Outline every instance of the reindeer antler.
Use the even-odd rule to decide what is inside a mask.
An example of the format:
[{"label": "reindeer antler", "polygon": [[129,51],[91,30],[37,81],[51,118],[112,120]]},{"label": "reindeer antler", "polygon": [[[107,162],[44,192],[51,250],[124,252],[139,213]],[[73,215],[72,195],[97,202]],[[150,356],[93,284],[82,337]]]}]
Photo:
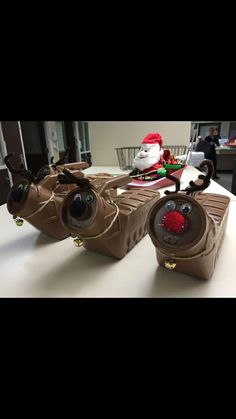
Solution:
[{"label": "reindeer antler", "polygon": [[[207,171],[206,175],[199,175],[197,180],[195,182],[190,180],[189,185],[185,190],[187,195],[191,194],[198,191],[202,191],[206,189],[210,184],[210,181],[212,176],[214,172],[214,169],[212,161],[208,160],[203,160],[205,161],[202,161],[199,167],[199,169],[201,169],[205,167],[207,167]],[[200,180],[201,182],[197,181]]]},{"label": "reindeer antler", "polygon": [[11,157],[16,153],[12,152],[5,156],[4,161],[7,167],[11,173],[18,174],[25,178],[31,182],[33,182],[35,179],[31,171],[26,169],[22,163],[19,165],[19,169],[14,168],[10,162]]},{"label": "reindeer antler", "polygon": [[166,174],[166,178],[172,180],[176,185],[176,190],[172,192],[167,190],[164,192],[167,196],[168,195],[172,193],[178,193],[180,189],[180,180],[174,176],[172,175],[167,171]]},{"label": "reindeer antler", "polygon": [[80,177],[75,177],[77,176],[73,175],[71,171],[67,169],[63,169],[63,174],[60,174],[58,175],[58,179],[59,183],[64,184],[75,184],[83,191],[90,190],[88,189],[93,189],[93,187],[89,180],[90,179],[85,178],[84,175],[85,174],[79,173]]},{"label": "reindeer antler", "polygon": [[68,159],[69,154],[70,150],[70,146],[69,148],[68,146],[63,157],[56,162],[54,163],[53,164],[54,156],[51,157],[51,164],[56,167],[56,166],[64,164]]},{"label": "reindeer antler", "polygon": [[9,160],[10,160],[13,155],[16,153],[13,152],[11,152],[4,157],[4,161],[7,167],[11,173],[17,174],[21,174],[22,168],[23,167],[25,167],[21,164],[19,167],[19,169],[15,169],[12,165]]},{"label": "reindeer antler", "polygon": [[48,165],[46,165],[41,168],[40,169],[37,173],[35,177],[35,182],[37,183],[42,180],[48,175],[50,174],[50,170]]},{"label": "reindeer antler", "polygon": [[[44,165],[37,173],[35,179],[35,183],[37,183],[42,180],[48,175],[50,174],[50,169],[49,165]],[[64,156],[55,163],[53,163],[54,157],[53,155],[51,158],[51,164],[55,171],[57,168],[57,166],[62,164],[65,163],[68,157],[70,148],[68,147],[65,152]]]},{"label": "reindeer antler", "polygon": [[[190,181],[188,187],[181,191],[182,192],[186,192],[186,195],[189,195],[195,192],[205,190],[210,184],[210,180],[214,172],[214,169],[212,161],[208,160],[203,160],[205,161],[202,161],[198,168],[200,170],[204,168],[205,167],[207,167],[207,171],[206,175],[201,174],[195,182],[194,181]],[[176,189],[174,192],[168,191],[163,192],[167,195],[173,193],[178,193],[180,190],[180,181],[175,176],[171,175],[167,172],[166,173],[166,178],[170,179],[174,181],[176,185]]]}]

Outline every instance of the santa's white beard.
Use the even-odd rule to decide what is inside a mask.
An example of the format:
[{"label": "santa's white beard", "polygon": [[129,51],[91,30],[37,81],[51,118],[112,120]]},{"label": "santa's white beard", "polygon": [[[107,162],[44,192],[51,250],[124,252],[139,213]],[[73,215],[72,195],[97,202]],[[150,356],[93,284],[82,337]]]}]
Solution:
[{"label": "santa's white beard", "polygon": [[157,156],[149,156],[145,158],[139,158],[137,155],[134,160],[134,166],[140,170],[143,171],[146,169],[150,168],[155,164],[159,161],[157,161]]}]

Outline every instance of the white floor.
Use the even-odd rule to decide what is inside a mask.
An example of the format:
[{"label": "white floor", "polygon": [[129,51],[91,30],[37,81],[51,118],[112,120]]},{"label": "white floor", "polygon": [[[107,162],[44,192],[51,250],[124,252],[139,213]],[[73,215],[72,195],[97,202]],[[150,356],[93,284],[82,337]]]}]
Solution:
[{"label": "white floor", "polygon": [[227,190],[231,192],[232,179],[233,173],[229,172],[218,172],[218,176],[221,178],[217,180],[214,180],[220,185],[227,189]]}]

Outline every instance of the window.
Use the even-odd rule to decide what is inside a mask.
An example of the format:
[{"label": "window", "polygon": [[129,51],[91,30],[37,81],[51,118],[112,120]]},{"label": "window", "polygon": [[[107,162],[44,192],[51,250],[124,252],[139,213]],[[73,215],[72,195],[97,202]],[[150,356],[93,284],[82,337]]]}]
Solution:
[{"label": "window", "polygon": [[65,152],[66,148],[65,130],[64,122],[62,121],[55,121],[55,126],[57,138],[58,142],[59,152]]},{"label": "window", "polygon": [[89,130],[88,123],[86,122],[78,122],[79,133],[80,147],[80,151],[81,153],[88,152],[90,151],[90,147]]},{"label": "window", "polygon": [[0,147],[0,166],[3,166],[4,164],[4,162],[1,149]]},{"label": "window", "polygon": [[78,122],[79,132],[80,149],[80,152],[84,152],[85,150],[84,138],[84,134],[83,123],[82,122]]},{"label": "window", "polygon": [[84,129],[85,141],[86,151],[90,150],[89,137],[89,131],[88,124],[86,121],[84,124]]},{"label": "window", "polygon": [[1,129],[1,122],[0,124],[0,166],[6,165],[5,164],[3,158],[3,141]]},{"label": "window", "polygon": [[198,135],[202,136],[204,138],[209,135],[209,129],[212,127],[218,129],[220,134],[221,123],[200,123],[199,126],[199,130]]},{"label": "window", "polygon": [[88,122],[79,121],[78,124],[79,141],[80,145],[80,155],[79,157],[81,161],[86,161],[90,166],[92,163],[91,158],[90,145],[89,126]]},{"label": "window", "polygon": [[234,121],[230,123],[229,134],[229,138],[236,137],[236,122]]}]

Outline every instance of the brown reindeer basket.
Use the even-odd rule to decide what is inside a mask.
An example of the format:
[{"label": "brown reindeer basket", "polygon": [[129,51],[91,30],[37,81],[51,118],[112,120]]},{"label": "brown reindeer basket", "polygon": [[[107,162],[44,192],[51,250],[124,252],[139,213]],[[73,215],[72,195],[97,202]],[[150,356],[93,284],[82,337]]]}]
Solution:
[{"label": "brown reindeer basket", "polygon": [[77,183],[77,188],[68,194],[64,199],[61,214],[62,224],[70,231],[72,236],[76,237],[75,244],[98,253],[120,259],[124,257],[144,236],[147,232],[146,225],[148,211],[158,200],[160,196],[159,192],[147,189],[126,191],[118,195],[112,192],[117,188],[126,185],[131,181],[129,175],[119,176],[104,182],[97,190],[87,178],[76,179],[68,170],[64,170],[64,174],[57,175],[60,183]]},{"label": "brown reindeer basket", "polygon": [[[77,187],[77,183],[58,183],[58,174],[62,172],[65,168],[70,170],[75,179],[84,177],[82,170],[88,168],[88,163],[84,162],[65,163],[65,157],[54,164],[52,158],[51,164],[40,169],[35,176],[21,164],[17,170],[10,163],[12,152],[5,157],[5,162],[8,168],[11,172],[21,176],[21,179],[15,182],[8,196],[7,205],[8,211],[12,214],[15,221],[18,226],[22,226],[24,219],[39,230],[48,235],[60,240],[70,236],[70,232],[61,222],[60,212],[65,195]],[[107,181],[113,179],[113,176],[107,173],[98,173],[93,175],[88,175],[87,177],[93,187],[99,192]],[[111,196],[117,196],[116,188],[112,188],[110,191]]]},{"label": "brown reindeer basket", "polygon": [[207,167],[208,170],[206,175],[201,174],[195,182],[191,181],[189,185],[184,191],[180,191],[180,182],[172,176],[172,180],[176,182],[176,191],[172,193],[168,191],[164,192],[167,196],[162,198],[154,205],[149,213],[147,222],[148,232],[156,249],[156,254],[159,265],[167,269],[195,276],[204,279],[208,279],[212,276],[215,266],[217,258],[223,239],[227,224],[230,198],[226,196],[212,193],[201,193],[210,185],[210,179],[213,173],[213,166],[210,160],[205,160],[201,163],[200,168]]},{"label": "brown reindeer basket", "polygon": [[75,188],[76,184],[61,185],[57,180],[58,173],[62,172],[65,167],[73,169],[74,176],[83,177],[81,170],[87,168],[88,164],[84,162],[69,163],[65,164],[62,160],[48,166],[44,166],[35,177],[30,171],[25,169],[23,165],[20,165],[19,169],[15,169],[10,163],[10,159],[13,153],[9,153],[4,159],[7,166],[10,171],[21,176],[21,179],[15,182],[10,191],[7,202],[7,207],[10,214],[12,214],[18,227],[22,225],[24,219],[36,228],[46,234],[60,240],[69,236],[70,232],[61,224],[60,217],[60,210],[65,194]]}]

